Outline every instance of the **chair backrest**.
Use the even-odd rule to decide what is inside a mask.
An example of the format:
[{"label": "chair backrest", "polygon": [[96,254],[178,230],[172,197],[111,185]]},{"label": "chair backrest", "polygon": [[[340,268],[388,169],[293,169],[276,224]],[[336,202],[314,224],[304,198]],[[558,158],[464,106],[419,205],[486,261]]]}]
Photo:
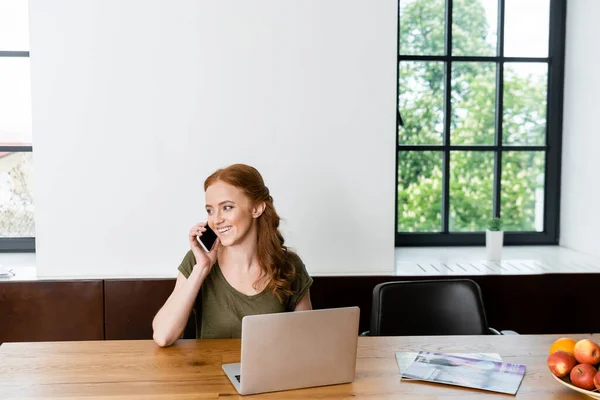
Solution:
[{"label": "chair backrest", "polygon": [[466,279],[455,280],[437,280],[390,282],[379,284],[374,288],[371,318],[370,335],[375,336],[446,335],[474,335],[489,334],[480,288],[476,282]]}]

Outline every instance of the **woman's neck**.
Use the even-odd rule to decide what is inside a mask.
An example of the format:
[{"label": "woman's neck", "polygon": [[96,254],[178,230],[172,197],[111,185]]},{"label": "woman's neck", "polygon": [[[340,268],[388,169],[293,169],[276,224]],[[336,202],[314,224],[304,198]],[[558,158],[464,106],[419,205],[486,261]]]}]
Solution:
[{"label": "woman's neck", "polygon": [[237,269],[242,272],[248,273],[249,272],[256,267],[260,267],[259,265],[257,251],[257,245],[258,239],[256,229],[254,226],[242,242],[231,246],[221,247],[218,255],[219,265]]}]

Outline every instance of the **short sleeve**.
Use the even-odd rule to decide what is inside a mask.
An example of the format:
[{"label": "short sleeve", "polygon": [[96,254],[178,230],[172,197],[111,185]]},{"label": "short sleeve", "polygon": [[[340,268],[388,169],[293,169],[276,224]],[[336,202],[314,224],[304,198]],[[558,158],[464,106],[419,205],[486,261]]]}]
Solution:
[{"label": "short sleeve", "polygon": [[288,256],[294,264],[296,272],[296,276],[291,286],[292,294],[288,300],[287,311],[293,311],[298,303],[307,292],[311,286],[313,282],[313,280],[307,272],[304,264],[298,255],[290,252]]},{"label": "short sleeve", "polygon": [[182,273],[182,274],[186,279],[191,275],[193,268],[196,263],[195,258],[192,251],[190,250],[186,254],[178,268],[178,271]]}]

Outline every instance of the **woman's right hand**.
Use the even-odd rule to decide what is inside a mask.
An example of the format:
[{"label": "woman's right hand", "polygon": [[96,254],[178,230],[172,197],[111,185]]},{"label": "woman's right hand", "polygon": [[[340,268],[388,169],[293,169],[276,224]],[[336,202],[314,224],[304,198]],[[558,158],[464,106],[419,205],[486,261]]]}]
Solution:
[{"label": "woman's right hand", "polygon": [[205,252],[198,241],[197,237],[201,236],[206,230],[207,221],[195,224],[190,230],[189,235],[190,246],[196,261],[194,268],[202,268],[205,276],[209,273],[216,261],[220,240],[217,238],[210,252]]}]

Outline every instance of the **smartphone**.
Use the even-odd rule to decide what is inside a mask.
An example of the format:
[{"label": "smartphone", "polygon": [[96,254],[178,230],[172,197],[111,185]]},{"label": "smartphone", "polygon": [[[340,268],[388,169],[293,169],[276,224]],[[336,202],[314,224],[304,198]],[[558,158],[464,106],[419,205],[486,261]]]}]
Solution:
[{"label": "smartphone", "polygon": [[215,232],[210,228],[208,224],[205,226],[206,230],[207,231],[203,232],[202,236],[197,236],[197,239],[205,252],[210,252],[217,238],[217,236]]}]

